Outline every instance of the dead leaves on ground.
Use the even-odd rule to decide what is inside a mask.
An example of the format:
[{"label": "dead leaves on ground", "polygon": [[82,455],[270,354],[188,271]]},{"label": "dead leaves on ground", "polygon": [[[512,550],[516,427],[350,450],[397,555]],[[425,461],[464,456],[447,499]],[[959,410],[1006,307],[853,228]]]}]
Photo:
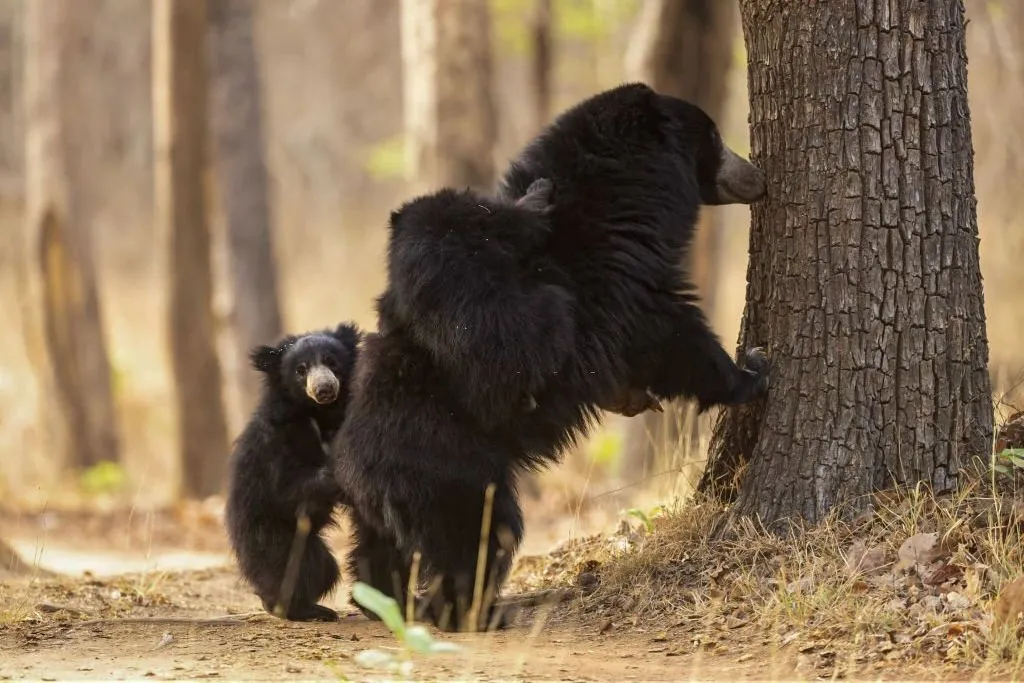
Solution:
[{"label": "dead leaves on ground", "polygon": [[1024,657],[1024,640],[995,656],[994,624],[1024,620],[1024,581],[1011,581],[1024,567],[1024,552],[1020,548],[1024,507],[1019,500],[967,496],[938,498],[917,491],[877,498],[875,508],[846,524],[835,520],[790,538],[772,536],[741,519],[727,535],[711,539],[717,513],[707,505],[685,508],[658,520],[651,531],[625,525],[613,537],[593,537],[565,548],[535,573],[581,587],[585,594],[573,604],[596,620],[596,636],[622,627],[643,630],[670,617],[686,626],[667,633],[668,651],[741,648],[743,643],[770,631],[766,644],[801,655],[804,666],[837,671],[848,665],[926,661],[954,666],[976,665],[993,655],[1002,662]]}]

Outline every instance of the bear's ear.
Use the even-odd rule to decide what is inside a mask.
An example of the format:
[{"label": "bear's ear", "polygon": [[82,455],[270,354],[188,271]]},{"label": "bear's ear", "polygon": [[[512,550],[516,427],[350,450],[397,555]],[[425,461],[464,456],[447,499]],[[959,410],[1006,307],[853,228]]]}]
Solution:
[{"label": "bear's ear", "polygon": [[250,361],[253,367],[260,372],[269,373],[279,368],[283,354],[283,349],[265,345],[261,345],[253,349],[249,355]]},{"label": "bear's ear", "polygon": [[538,178],[531,183],[524,195],[514,202],[517,207],[522,208],[539,213],[547,213],[551,207],[551,201],[554,188],[553,182],[549,179],[545,178]]},{"label": "bear's ear", "polygon": [[351,350],[357,346],[362,335],[357,325],[351,322],[340,323],[331,335],[343,344],[347,349]]},{"label": "bear's ear", "polygon": [[397,234],[401,231],[402,223],[404,216],[405,205],[391,211],[387,227],[389,232],[393,234]]}]

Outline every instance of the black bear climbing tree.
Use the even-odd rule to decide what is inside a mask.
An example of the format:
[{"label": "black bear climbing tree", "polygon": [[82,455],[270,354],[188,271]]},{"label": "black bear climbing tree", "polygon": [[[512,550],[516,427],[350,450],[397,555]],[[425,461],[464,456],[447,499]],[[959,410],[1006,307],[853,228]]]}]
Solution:
[{"label": "black bear climbing tree", "polygon": [[773,364],[770,397],[753,406],[726,412],[720,422],[702,487],[736,499],[738,510],[772,522],[795,516],[818,521],[836,505],[890,484],[925,482],[940,491],[952,489],[961,465],[990,449],[992,410],[987,364],[988,348],[979,261],[971,131],[967,95],[963,0],[850,0],[828,3],[791,3],[772,0],[742,0],[741,7],[747,51],[753,157],[769,177],[769,199],[753,208],[747,300],[739,347],[765,345]]}]

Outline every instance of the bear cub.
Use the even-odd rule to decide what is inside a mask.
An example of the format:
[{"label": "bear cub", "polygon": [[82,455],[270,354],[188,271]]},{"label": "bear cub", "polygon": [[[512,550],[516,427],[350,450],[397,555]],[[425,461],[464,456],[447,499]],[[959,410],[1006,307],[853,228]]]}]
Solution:
[{"label": "bear cub", "polygon": [[264,384],[259,404],[235,444],[230,465],[229,490],[226,505],[226,529],[241,572],[269,612],[294,621],[335,621],[336,612],[317,603],[332,591],[339,577],[339,566],[321,536],[321,531],[333,523],[335,505],[348,503],[335,478],[326,445],[342,425],[349,398],[349,386],[362,334],[354,324],[344,323],[335,329],[287,336],[275,346],[259,346],[249,354],[253,367],[263,374]]}]

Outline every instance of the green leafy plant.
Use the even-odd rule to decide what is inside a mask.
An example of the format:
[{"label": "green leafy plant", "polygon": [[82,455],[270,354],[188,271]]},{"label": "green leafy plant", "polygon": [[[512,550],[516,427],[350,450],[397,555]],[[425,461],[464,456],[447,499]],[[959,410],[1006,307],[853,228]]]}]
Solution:
[{"label": "green leafy plant", "polygon": [[123,490],[126,482],[125,472],[119,464],[113,462],[103,461],[83,471],[80,478],[80,484],[83,491],[90,495],[97,496],[115,494]]},{"label": "green leafy plant", "polygon": [[620,432],[613,431],[609,430],[598,434],[591,440],[589,452],[594,463],[601,466],[611,466],[616,464],[621,457],[623,446],[623,438]]},{"label": "green leafy plant", "polygon": [[1024,471],[1024,448],[1010,448],[1004,450],[995,456],[993,467],[994,470],[1002,474],[1009,474],[1015,470],[1019,470]]},{"label": "green leafy plant", "polygon": [[639,508],[629,508],[623,511],[624,514],[639,519],[643,524],[647,533],[653,532],[654,528],[654,520],[664,512],[665,508],[663,505],[657,505],[646,512]]},{"label": "green leafy plant", "polygon": [[385,139],[369,149],[365,162],[365,166],[368,173],[374,180],[383,181],[401,178],[405,170],[405,137],[400,134]]},{"label": "green leafy plant", "polygon": [[398,673],[404,676],[409,676],[413,670],[412,654],[428,655],[461,651],[461,647],[453,643],[448,643],[436,640],[424,626],[415,624],[409,625],[405,623],[399,606],[395,600],[361,581],[353,585],[352,598],[356,603],[377,615],[391,631],[402,648],[374,649],[364,650],[355,657],[356,663],[367,668],[376,668]]}]

